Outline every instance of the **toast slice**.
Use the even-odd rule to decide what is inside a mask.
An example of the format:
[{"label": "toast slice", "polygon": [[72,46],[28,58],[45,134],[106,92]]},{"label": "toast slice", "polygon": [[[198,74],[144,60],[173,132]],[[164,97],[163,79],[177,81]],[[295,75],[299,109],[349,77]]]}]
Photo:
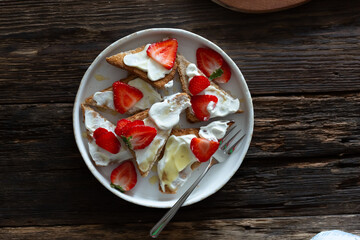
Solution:
[{"label": "toast slice", "polygon": [[116,67],[126,70],[132,74],[136,75],[144,80],[150,84],[154,87],[159,89],[164,87],[164,85],[173,79],[176,72],[177,66],[176,62],[175,62],[173,67],[170,72],[163,77],[157,80],[153,81],[148,77],[148,73],[136,67],[129,66],[125,64],[124,59],[127,55],[139,53],[145,49],[148,45],[144,45],[135,49],[124,52],[121,52],[115,55],[106,58],[106,61],[110,64]]},{"label": "toast slice", "polygon": [[[210,118],[219,117],[223,117],[229,114],[234,113],[241,113],[242,111],[240,107],[240,101],[229,93],[224,90],[217,84],[211,81],[210,82],[210,86],[198,95],[206,94],[211,95],[215,95],[219,100],[214,109],[221,108],[230,110],[223,112],[220,115],[218,110],[214,114],[210,113]],[[178,53],[176,60],[178,66],[177,70],[178,70],[180,80],[183,92],[187,93],[191,96],[192,95],[189,90],[188,86],[190,77],[186,73],[187,68],[191,63],[183,56]],[[191,122],[197,122],[202,121],[196,117],[192,108],[188,108],[186,111],[187,120]],[[204,73],[199,69],[195,66],[192,67],[196,67],[197,74],[206,77]],[[227,105],[232,108],[224,107]]]},{"label": "toast slice", "polygon": [[[149,84],[135,75],[130,75],[124,79],[118,80],[128,84],[140,90],[143,94],[143,98],[125,113],[127,114],[134,114],[149,108],[156,102],[161,101],[162,99],[161,95]],[[95,93],[91,96],[86,99],[84,103],[90,106],[94,106],[100,109],[105,110],[110,110],[116,112],[113,100],[113,95],[112,86],[104,89],[100,91]]]},{"label": "toast slice", "polygon": [[[148,146],[143,149],[134,150],[130,149],[130,151],[136,160],[136,165],[140,173],[143,177],[147,176],[153,166],[158,159],[166,142],[167,139],[170,135],[172,127],[165,129],[158,126],[157,120],[152,118],[150,113],[151,111],[151,107],[149,110],[145,110],[127,118],[127,119],[131,121],[138,120],[144,120],[145,125],[153,127],[157,129],[157,134],[153,140]],[[177,109],[181,109],[181,111],[175,113],[179,115],[183,109],[184,111],[184,106],[190,106],[190,100],[189,96],[185,93],[178,93],[163,101],[169,101],[172,106]],[[167,115],[163,117],[167,120]]]},{"label": "toast slice", "polygon": [[95,143],[95,139],[93,138],[93,134],[96,129],[100,127],[104,128],[112,132],[116,135],[114,131],[115,131],[116,126],[92,108],[83,104],[81,106],[83,114],[83,119],[87,132],[86,130],[88,140],[89,152],[96,166],[108,166],[109,164],[116,163],[129,159],[133,157],[125,145],[119,137],[117,137],[121,144],[120,150],[117,154],[113,154],[100,147]]},{"label": "toast slice", "polygon": [[[173,129],[165,147],[162,158],[158,162],[159,190],[164,193],[171,194],[175,194],[180,187],[189,179],[193,170],[200,166],[201,162],[197,161],[195,157],[192,153],[190,149],[190,142],[193,137],[207,137],[208,135],[202,126],[201,128]],[[209,126],[215,123],[220,123],[224,131],[216,137],[222,138],[226,132],[233,123],[229,121],[216,121],[207,125]],[[179,144],[179,143],[186,147],[186,151],[183,150],[180,152],[181,147],[175,146],[175,149],[172,144]],[[183,162],[179,161],[179,154],[187,157]],[[175,172],[180,169],[174,171],[175,167],[178,168],[178,167],[182,168],[179,172]],[[170,159],[172,153],[177,156],[171,159]],[[169,177],[171,182],[169,184]],[[173,159],[173,162],[170,161]],[[166,152],[170,152],[170,154]]]}]

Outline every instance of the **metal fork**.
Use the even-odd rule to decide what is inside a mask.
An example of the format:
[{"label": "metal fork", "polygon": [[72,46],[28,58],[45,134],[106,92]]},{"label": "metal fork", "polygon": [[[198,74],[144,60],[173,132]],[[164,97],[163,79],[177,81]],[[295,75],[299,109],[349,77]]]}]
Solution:
[{"label": "metal fork", "polygon": [[227,132],[225,136],[219,141],[220,144],[218,149],[215,153],[204,171],[189,188],[179,199],[173,206],[159,221],[150,231],[150,235],[152,238],[156,238],[169,222],[175,215],[179,209],[192,192],[202,179],[211,167],[221,162],[227,158],[230,154],[234,152],[235,149],[244,137],[245,137],[246,133],[242,136],[234,143],[229,147],[230,143],[232,143],[237,137],[241,131],[241,129],[236,132],[229,140],[225,140],[229,135],[236,127],[234,124]]}]

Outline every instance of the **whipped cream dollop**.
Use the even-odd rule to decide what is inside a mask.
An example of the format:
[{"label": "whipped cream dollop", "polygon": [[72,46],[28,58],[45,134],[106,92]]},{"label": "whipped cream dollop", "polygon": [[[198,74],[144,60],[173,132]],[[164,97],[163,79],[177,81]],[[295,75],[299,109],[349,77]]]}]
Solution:
[{"label": "whipped cream dollop", "polygon": [[174,190],[183,185],[190,176],[192,171],[191,166],[194,162],[198,162],[195,156],[191,151],[190,146],[191,140],[196,137],[193,133],[188,135],[176,136],[174,135],[170,136],[166,144],[164,154],[162,158],[158,163],[158,174],[160,181],[160,186],[163,192],[166,185],[169,189]]},{"label": "whipped cream dollop", "polygon": [[153,127],[157,129],[157,134],[153,140],[148,146],[143,149],[140,149],[134,150],[136,156],[136,160],[138,164],[139,168],[142,172],[146,172],[149,171],[152,166],[152,164],[156,159],[159,153],[159,149],[164,145],[166,140],[169,136],[171,131],[171,129],[167,130],[162,130],[158,129],[154,122],[150,119],[145,117],[144,122],[145,126],[149,126]]},{"label": "whipped cream dollop", "polygon": [[113,97],[113,91],[111,90],[108,90],[104,91],[97,92],[93,95],[93,99],[97,104],[99,106],[104,106],[109,108],[110,109],[115,110],[114,102]]},{"label": "whipped cream dollop", "polygon": [[169,70],[164,67],[160,64],[148,56],[146,51],[151,44],[147,44],[144,49],[140,52],[132,54],[127,54],[124,58],[124,63],[128,66],[135,67],[147,73],[148,78],[152,81],[156,81],[160,79],[166,77],[164,76],[172,71],[172,69]]},{"label": "whipped cream dollop", "polygon": [[215,121],[205,126],[200,127],[199,135],[203,138],[214,141],[217,141],[225,136],[226,132],[228,128],[228,123],[231,121],[223,120],[218,120],[220,121]]},{"label": "whipped cream dollop", "polygon": [[191,80],[194,76],[198,76],[202,75],[200,74],[198,69],[196,65],[192,63],[191,63],[187,66],[186,71],[186,75],[187,75],[189,79],[188,78],[188,82],[189,84]]},{"label": "whipped cream dollop", "polygon": [[107,120],[100,116],[100,114],[90,108],[86,107],[84,112],[85,122],[85,126],[88,131],[92,139],[88,144],[89,146],[89,150],[90,154],[96,165],[101,166],[106,166],[113,162],[120,162],[120,161],[132,158],[132,155],[122,146],[117,154],[113,154],[102,148],[98,146],[93,138],[93,132],[99,127],[107,129],[109,131],[113,132],[120,142],[120,138],[116,135],[114,131],[116,126]]},{"label": "whipped cream dollop", "polygon": [[210,114],[210,118],[218,117],[222,117],[232,113],[234,113],[238,111],[240,106],[240,102],[239,99],[235,98],[228,94],[211,85],[202,91],[199,95],[215,95],[218,99],[218,101],[215,106],[215,102],[210,102],[207,109]]},{"label": "whipped cream dollop", "polygon": [[[134,87],[141,91],[143,93],[143,97],[130,109],[128,111],[129,114],[131,114],[138,111],[147,109],[155,103],[161,101],[162,99],[161,95],[148,83],[143,80],[139,78],[136,78],[128,82],[129,85]],[[113,97],[113,91],[111,90],[105,90],[107,91],[96,92],[93,97],[93,100],[96,102],[98,106],[105,106],[115,111],[115,109]]]},{"label": "whipped cream dollop", "polygon": [[158,128],[162,130],[166,130],[170,129],[179,123],[180,117],[180,113],[188,107],[191,106],[190,100],[188,96],[180,93],[178,93],[165,97],[163,102],[158,102],[152,105],[149,111],[149,116],[156,124]]},{"label": "whipped cream dollop", "polygon": [[[232,113],[234,113],[238,111],[240,106],[240,102],[237,98],[233,98],[230,94],[225,93],[213,85],[210,85],[200,93],[197,95],[215,95],[218,99],[216,106],[214,102],[210,102],[207,107],[207,109],[210,114],[210,118],[218,117],[222,117]],[[201,75],[196,65],[192,63],[187,66],[186,70],[186,74],[189,79],[189,83],[193,77]]]}]

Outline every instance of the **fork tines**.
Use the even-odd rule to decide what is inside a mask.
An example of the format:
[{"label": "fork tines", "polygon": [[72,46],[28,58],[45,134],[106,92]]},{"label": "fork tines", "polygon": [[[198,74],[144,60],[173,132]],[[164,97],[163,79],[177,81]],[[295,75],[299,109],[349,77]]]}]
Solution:
[{"label": "fork tines", "polygon": [[[238,139],[237,138],[242,129],[240,129],[228,140],[225,139],[230,135],[230,133],[238,126],[234,125],[228,130],[228,131],[222,139],[221,138],[220,145],[222,145],[221,149],[226,153],[230,155],[230,154],[234,152],[235,149],[241,141],[245,136],[247,134],[245,134],[239,138]],[[236,141],[237,142],[233,143],[229,148],[229,144],[235,139],[237,139]]]}]

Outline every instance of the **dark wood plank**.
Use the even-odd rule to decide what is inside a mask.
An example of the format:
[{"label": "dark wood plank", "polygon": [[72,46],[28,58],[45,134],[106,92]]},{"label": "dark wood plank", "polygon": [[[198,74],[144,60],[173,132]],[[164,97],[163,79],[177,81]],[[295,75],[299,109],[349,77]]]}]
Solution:
[{"label": "dark wood plank", "polygon": [[[359,215],[340,215],[336,216],[295,217],[287,218],[260,218],[211,220],[201,221],[171,222],[164,230],[159,237],[159,239],[220,239],[228,240],[233,239],[250,239],[254,240],[273,239],[279,239],[300,240],[309,239],[321,231],[338,229],[359,235],[360,232],[358,224],[360,220]],[[131,224],[115,225],[117,224],[105,225],[98,224],[92,225],[66,226],[42,226],[20,227],[10,227],[0,228],[0,235],[5,239],[105,239],[144,239],[149,238],[148,233],[153,225],[150,223],[133,223]]]},{"label": "dark wood plank", "polygon": [[[229,183],[220,191],[211,197],[197,204],[184,208],[176,217],[177,221],[216,219],[221,218],[291,216],[337,214],[351,214],[360,210],[360,187],[359,128],[359,94],[349,94],[340,96],[260,97],[254,98],[256,121],[253,142],[243,165]],[[0,111],[6,114],[0,116],[0,132],[3,137],[0,141],[0,173],[0,226],[47,225],[71,224],[126,223],[159,219],[165,210],[152,209],[138,206],[123,201],[110,193],[98,183],[85,166],[76,148],[71,125],[72,104],[23,104],[19,105],[0,105]],[[126,218],[118,217],[126,214]]]},{"label": "dark wood plank", "polygon": [[258,15],[242,14],[225,9],[209,1],[178,1],[169,2],[127,1],[66,1],[62,2],[54,1],[39,2],[35,1],[0,1],[0,61],[4,64],[0,65],[0,103],[73,102],[80,80],[86,69],[92,61],[107,45],[120,38],[135,31],[153,27],[173,27],[185,29],[201,35],[215,42],[229,54],[242,70],[254,95],[263,94],[287,94],[301,92],[335,92],[358,91],[360,87],[359,76],[360,34],[360,2],[355,0],[351,1],[319,0],[291,10],[274,14]]},{"label": "dark wood plank", "polygon": [[344,95],[329,95],[315,96],[311,95],[301,96],[279,97],[255,97],[253,101],[254,105],[255,119],[254,138],[253,136],[252,147],[249,152],[249,157],[258,157],[262,156],[265,158],[275,157],[288,158],[298,157],[305,158],[305,157],[338,156],[346,154],[356,154],[360,153],[360,119],[359,115],[360,111],[360,93]]}]

